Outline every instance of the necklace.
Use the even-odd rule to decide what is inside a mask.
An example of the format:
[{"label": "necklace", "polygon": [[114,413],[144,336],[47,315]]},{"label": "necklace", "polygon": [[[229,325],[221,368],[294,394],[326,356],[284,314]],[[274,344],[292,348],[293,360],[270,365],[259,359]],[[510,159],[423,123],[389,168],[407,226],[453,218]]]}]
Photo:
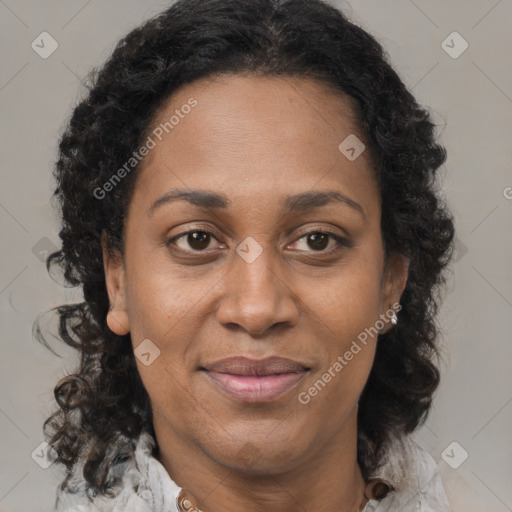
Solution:
[{"label": "necklace", "polygon": [[[364,492],[364,498],[358,510],[358,512],[362,511],[368,500],[380,500],[384,498],[393,487],[388,481],[380,478],[369,479],[366,485]],[[176,500],[177,508],[179,512],[205,512],[197,507],[187,495],[187,491],[182,488]]]}]

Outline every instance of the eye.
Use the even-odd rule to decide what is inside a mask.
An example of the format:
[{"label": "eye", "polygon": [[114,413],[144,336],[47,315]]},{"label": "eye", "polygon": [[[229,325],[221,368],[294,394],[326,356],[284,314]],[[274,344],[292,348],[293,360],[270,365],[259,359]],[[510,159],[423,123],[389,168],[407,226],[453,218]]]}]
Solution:
[{"label": "eye", "polygon": [[[302,240],[306,241],[303,245],[306,249],[299,248],[299,250],[304,250],[309,253],[308,246],[314,252],[318,252],[329,253],[338,251],[341,246],[350,246],[349,242],[344,238],[332,232],[315,230],[317,231],[311,231],[307,233],[300,238],[294,244],[298,244]],[[333,241],[330,248],[326,250],[328,248],[331,241]]]},{"label": "eye", "polygon": [[167,242],[167,246],[173,244],[183,251],[204,252],[209,246],[212,238],[215,238],[212,232],[203,229],[199,230],[192,230],[172,238]]}]

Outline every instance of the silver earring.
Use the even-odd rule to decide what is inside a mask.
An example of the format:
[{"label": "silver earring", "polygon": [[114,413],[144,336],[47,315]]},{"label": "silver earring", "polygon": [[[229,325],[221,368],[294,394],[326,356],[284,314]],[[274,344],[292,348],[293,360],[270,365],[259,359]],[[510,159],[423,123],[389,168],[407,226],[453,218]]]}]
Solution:
[{"label": "silver earring", "polygon": [[398,320],[397,316],[395,312],[393,312],[391,317],[390,320],[393,325],[396,325],[398,321]]}]

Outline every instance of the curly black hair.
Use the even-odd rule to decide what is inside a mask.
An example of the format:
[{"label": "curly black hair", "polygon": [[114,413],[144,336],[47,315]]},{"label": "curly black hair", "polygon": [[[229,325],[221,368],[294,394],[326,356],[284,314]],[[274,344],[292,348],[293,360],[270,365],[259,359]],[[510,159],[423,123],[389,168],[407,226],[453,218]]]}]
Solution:
[{"label": "curly black hair", "polygon": [[[98,191],[142,144],[160,107],[178,88],[214,74],[251,74],[259,76],[304,77],[320,80],[351,100],[372,161],[382,200],[382,231],[386,254],[395,251],[410,259],[408,282],[403,293],[398,325],[379,337],[373,367],[359,400],[358,423],[358,461],[365,479],[377,467],[391,435],[410,433],[425,421],[440,380],[438,330],[434,320],[441,300],[438,293],[445,281],[444,270],[451,258],[454,233],[453,219],[442,198],[437,172],[446,159],[446,149],[436,141],[435,126],[428,111],[419,105],[390,65],[381,45],[366,31],[349,21],[341,11],[320,0],[181,0],[126,35],[103,66],[90,72],[86,97],[74,109],[59,144],[59,153],[54,174],[57,184],[54,194],[62,211],[61,248],[47,259],[48,272],[57,264],[70,286],[81,286],[84,302],[56,307],[59,319],[59,335],[65,343],[79,351],[80,361],[76,372],[61,379],[53,390],[59,408],[43,423],[45,437],[70,475],[79,457],[86,454],[83,476],[94,492],[108,492],[106,460],[117,458],[124,446],[111,447],[115,439],[134,440],[144,428],[153,433],[150,400],[137,371],[130,335],[118,336],[108,329],[106,319],[109,306],[102,256],[103,233],[109,249],[122,252],[125,214],[133,192],[137,166],[99,200]],[[44,341],[40,328],[35,329],[36,336]]]}]

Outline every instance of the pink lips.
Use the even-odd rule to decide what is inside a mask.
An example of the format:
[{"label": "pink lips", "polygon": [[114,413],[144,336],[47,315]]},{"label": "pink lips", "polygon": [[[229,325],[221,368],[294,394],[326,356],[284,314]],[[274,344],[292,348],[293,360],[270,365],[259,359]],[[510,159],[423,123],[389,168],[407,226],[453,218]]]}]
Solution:
[{"label": "pink lips", "polygon": [[202,368],[211,381],[232,397],[238,400],[248,402],[261,402],[273,400],[283,395],[295,386],[305,375],[308,369],[296,362],[284,358],[272,357],[258,361],[243,357],[235,357],[222,360]]}]

